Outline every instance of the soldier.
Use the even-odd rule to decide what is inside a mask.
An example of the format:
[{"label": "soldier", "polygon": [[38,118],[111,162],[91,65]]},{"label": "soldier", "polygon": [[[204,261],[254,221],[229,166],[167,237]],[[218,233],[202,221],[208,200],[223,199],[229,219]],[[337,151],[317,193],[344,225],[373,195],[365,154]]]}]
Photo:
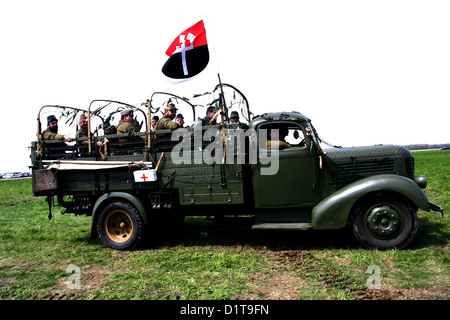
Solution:
[{"label": "soldier", "polygon": [[70,142],[73,140],[70,136],[58,134],[58,122],[57,118],[53,115],[49,115],[47,118],[48,125],[46,130],[43,131],[41,135],[43,141],[44,140],[60,140],[64,139],[65,141]]},{"label": "soldier", "polygon": [[184,118],[182,114],[177,114],[175,120],[180,126],[181,127],[185,126],[184,125]]},{"label": "soldier", "polygon": [[174,130],[178,128],[181,128],[184,122],[179,118],[174,121],[171,120],[175,119],[175,117],[178,109],[177,109],[173,103],[169,103],[165,108],[164,114],[162,118],[158,121],[155,127],[155,130],[164,130],[169,129]]},{"label": "soldier", "polygon": [[239,120],[239,115],[237,111],[232,111],[230,115],[230,119],[231,123],[237,123],[241,122]]},{"label": "soldier", "polygon": [[129,154],[133,153],[138,155],[142,150],[138,149],[143,148],[143,144],[144,140],[142,137],[133,135],[134,132],[140,132],[140,124],[135,123],[134,114],[132,109],[127,109],[122,111],[121,112],[121,119],[118,124],[116,132],[126,136],[119,137],[118,142],[128,142],[125,144],[119,144],[119,147],[122,148],[126,147],[128,149],[119,151],[115,150],[111,153],[113,156],[118,155]]},{"label": "soldier", "polygon": [[[117,128],[117,134],[123,134],[130,133],[133,129],[133,125],[134,117],[133,119],[134,114],[132,109],[126,109],[121,112],[121,119]],[[129,138],[119,138],[119,142],[128,141],[131,139]]]},{"label": "soldier", "polygon": [[[88,124],[87,117],[83,114],[82,114],[79,119],[78,125],[79,123],[80,128],[77,132],[75,138],[87,138],[88,136]],[[85,145],[89,144],[89,140],[84,140],[86,141],[78,141],[75,143],[79,146],[81,145]],[[97,146],[101,146],[102,144],[102,142],[101,141],[97,141]],[[91,132],[91,137],[93,136]]]},{"label": "soldier", "polygon": [[67,142],[71,142],[73,140],[70,136],[58,134],[58,119],[53,115],[47,117],[48,124],[47,129],[42,132],[41,135],[42,140],[64,140],[60,142],[58,142],[45,144],[44,150],[44,154],[45,158],[50,159],[59,159],[65,157],[65,152],[67,145],[63,141]]},{"label": "soldier", "polygon": [[159,116],[156,116],[156,115],[152,117],[151,122],[151,127],[154,128],[155,128],[156,125],[159,119]]},{"label": "soldier", "polygon": [[212,125],[216,125],[217,123],[216,119],[215,119],[211,121],[215,114],[215,107],[211,106],[207,108],[206,112],[206,116],[202,120],[202,124],[203,126]]}]

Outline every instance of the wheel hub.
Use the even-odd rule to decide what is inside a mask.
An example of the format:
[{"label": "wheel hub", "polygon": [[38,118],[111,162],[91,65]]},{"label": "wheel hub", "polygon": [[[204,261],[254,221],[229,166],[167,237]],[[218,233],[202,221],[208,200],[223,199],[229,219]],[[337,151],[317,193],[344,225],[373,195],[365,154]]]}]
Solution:
[{"label": "wheel hub", "polygon": [[105,227],[108,237],[112,240],[116,242],[124,242],[129,239],[133,232],[133,224],[131,218],[125,212],[118,210],[120,211],[114,211],[110,213],[107,217],[105,221]]},{"label": "wheel hub", "polygon": [[394,208],[386,205],[379,207],[374,208],[367,214],[367,225],[370,232],[375,236],[381,238],[388,238],[396,235],[401,230],[403,222],[401,214]]}]

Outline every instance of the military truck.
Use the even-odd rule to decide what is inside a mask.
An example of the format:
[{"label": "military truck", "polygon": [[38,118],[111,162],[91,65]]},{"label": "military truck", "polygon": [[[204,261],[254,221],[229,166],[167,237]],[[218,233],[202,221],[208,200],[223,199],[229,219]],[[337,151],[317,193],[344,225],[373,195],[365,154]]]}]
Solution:
[{"label": "military truck", "polygon": [[[33,194],[47,198],[50,219],[54,207],[62,207],[62,213],[92,216],[91,236],[100,238],[107,247],[120,250],[136,249],[151,229],[161,223],[181,223],[186,216],[224,217],[244,215],[254,217],[252,229],[301,230],[330,230],[351,226],[356,237],[364,247],[380,249],[403,248],[411,242],[418,229],[417,210],[444,212],[442,208],[428,201],[424,189],[427,183],[426,176],[415,177],[413,155],[402,146],[387,145],[347,148],[338,147],[326,148],[309,118],[298,112],[277,112],[254,115],[250,109],[247,98],[234,86],[220,83],[213,91],[187,98],[164,92],[156,92],[146,101],[138,106],[111,100],[93,100],[87,109],[58,106],[44,106],[39,110],[37,137],[31,147]],[[77,129],[76,119],[82,114],[87,115],[89,128],[86,137],[77,139],[71,143],[42,139],[42,123],[47,115],[57,112],[69,131]],[[167,103],[173,103],[184,116],[187,126],[173,131],[151,129],[151,119],[155,114],[161,116]],[[126,134],[119,134],[115,131],[122,111],[128,109],[134,110],[134,130]],[[232,123],[230,115],[233,110],[239,113],[240,123]],[[204,117],[206,108],[214,107],[215,113],[212,118]],[[269,147],[268,141],[284,141]]]}]

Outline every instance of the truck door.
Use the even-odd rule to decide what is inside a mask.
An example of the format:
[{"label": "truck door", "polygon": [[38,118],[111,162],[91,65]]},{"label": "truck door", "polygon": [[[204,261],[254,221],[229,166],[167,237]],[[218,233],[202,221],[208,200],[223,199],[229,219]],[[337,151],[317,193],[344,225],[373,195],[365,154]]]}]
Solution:
[{"label": "truck door", "polygon": [[[283,135],[286,133],[285,142],[289,143],[289,147],[282,143],[278,150],[265,148],[264,147],[258,148],[258,159],[257,164],[251,165],[252,169],[252,178],[255,206],[257,208],[282,207],[301,207],[315,205],[317,198],[315,189],[316,179],[316,169],[318,166],[318,162],[310,153],[310,147],[312,142],[306,134],[305,129],[296,123],[281,123],[277,122],[276,125],[262,125],[257,129],[257,133],[259,141],[264,140],[264,135],[263,128],[267,134],[272,129],[278,127],[279,132]],[[278,169],[275,163],[278,159]],[[266,172],[264,175],[264,168]]]}]

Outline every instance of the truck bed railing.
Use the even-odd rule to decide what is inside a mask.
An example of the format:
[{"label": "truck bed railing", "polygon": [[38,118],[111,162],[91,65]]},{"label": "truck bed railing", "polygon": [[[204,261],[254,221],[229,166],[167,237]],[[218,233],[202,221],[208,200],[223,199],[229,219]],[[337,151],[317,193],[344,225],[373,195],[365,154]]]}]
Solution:
[{"label": "truck bed railing", "polygon": [[[132,134],[114,134],[99,136],[93,136],[89,138],[75,138],[72,143],[66,143],[60,140],[41,140],[39,149],[36,160],[62,160],[66,159],[75,160],[87,160],[85,159],[100,161],[116,160],[133,161],[150,161],[157,153],[166,152],[170,152],[176,145],[180,144],[183,138],[180,136],[178,141],[172,139],[173,130],[159,130],[148,132],[140,132]],[[217,137],[222,138],[222,125],[215,125],[213,126],[205,126],[200,129],[191,127],[184,128],[189,136],[191,150],[198,149],[204,150],[209,145],[215,141],[215,138],[203,139],[206,130],[216,130],[220,132]],[[230,129],[248,129],[247,125],[243,124],[235,125],[225,125],[225,134]],[[217,143],[224,143],[218,138]],[[96,144],[101,141],[100,147]],[[201,136],[196,139],[197,134]],[[91,144],[91,149],[89,146],[89,140]]]}]

